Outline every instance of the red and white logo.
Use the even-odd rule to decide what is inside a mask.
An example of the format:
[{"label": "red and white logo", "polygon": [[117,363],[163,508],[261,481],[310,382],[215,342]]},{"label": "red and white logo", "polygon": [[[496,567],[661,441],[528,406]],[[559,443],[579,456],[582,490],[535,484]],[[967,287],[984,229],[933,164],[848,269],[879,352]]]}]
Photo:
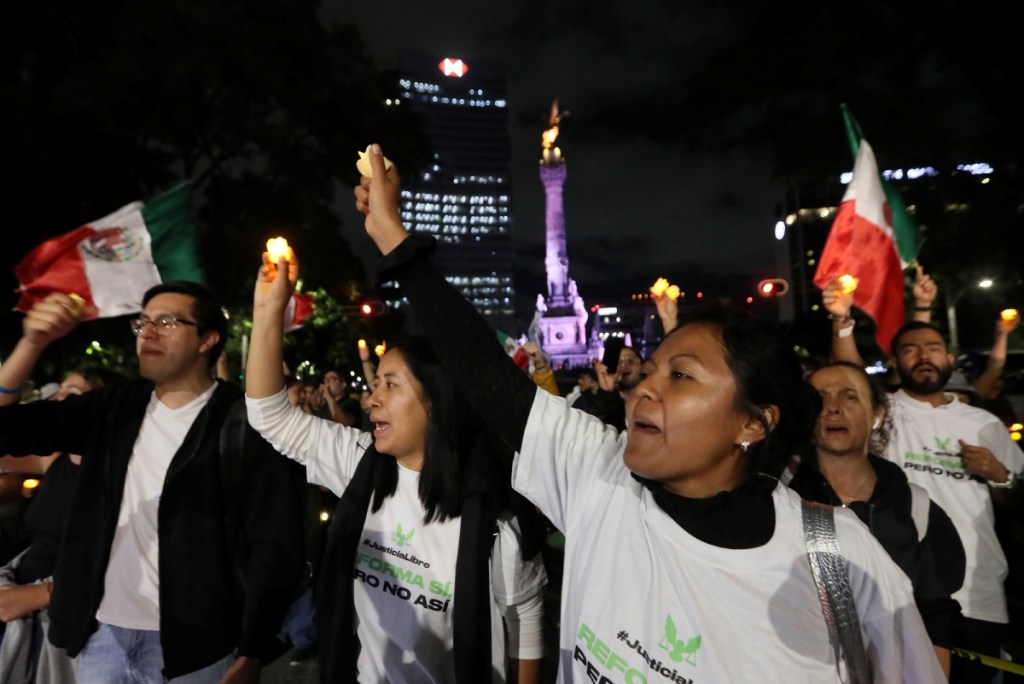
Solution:
[{"label": "red and white logo", "polygon": [[438,65],[439,71],[440,69],[445,76],[452,76],[460,78],[468,72],[469,68],[461,59],[445,58]]}]

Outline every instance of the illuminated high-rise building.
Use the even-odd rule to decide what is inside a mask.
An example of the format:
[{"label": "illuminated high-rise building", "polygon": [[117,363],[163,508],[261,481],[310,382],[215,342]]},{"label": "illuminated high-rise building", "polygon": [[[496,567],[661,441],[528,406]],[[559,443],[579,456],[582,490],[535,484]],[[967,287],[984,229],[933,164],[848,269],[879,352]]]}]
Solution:
[{"label": "illuminated high-rise building", "polygon": [[506,329],[512,325],[514,302],[511,199],[510,184],[510,153],[503,64],[495,61],[467,61],[443,56],[403,53],[399,60],[400,97],[423,117],[426,135],[432,150],[432,160],[425,167],[403,177],[401,204],[402,219],[410,230],[435,236],[439,243],[435,259],[444,275],[492,324]]}]

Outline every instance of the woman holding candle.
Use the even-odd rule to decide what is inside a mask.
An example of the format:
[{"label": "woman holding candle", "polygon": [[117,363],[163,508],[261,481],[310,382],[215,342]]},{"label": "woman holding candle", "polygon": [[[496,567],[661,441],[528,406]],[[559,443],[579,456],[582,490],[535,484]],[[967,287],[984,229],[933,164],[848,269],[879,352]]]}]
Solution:
[{"label": "woman holding candle", "polygon": [[370,398],[372,434],[306,414],[288,403],[280,376],[284,311],[299,273],[294,254],[273,264],[265,253],[256,288],[246,390],[250,423],[280,451],[305,466],[309,482],[325,486],[340,497],[322,563],[316,601],[321,680],[325,682],[457,682],[538,682],[543,642],[541,591],[546,580],[538,540],[524,535],[536,511],[508,489],[508,476],[490,451],[501,448],[473,423],[471,410],[460,397],[436,356],[418,339],[388,346],[375,373],[375,389]]},{"label": "woman holding candle", "polygon": [[[438,272],[427,255],[433,242],[407,233],[398,215],[398,170],[384,171],[379,147],[373,146],[370,156],[375,178],[361,178],[355,206],[366,215],[366,230],[383,254],[382,277],[398,280],[431,344],[489,425],[517,449],[512,483],[566,536],[560,643],[559,681],[657,682],[842,681],[852,667],[832,649],[805,544],[800,497],[775,480],[796,447],[809,437],[818,405],[817,397],[803,381],[799,360],[777,333],[747,317],[711,313],[685,321],[668,335],[644,364],[644,377],[628,402],[626,432],[620,433],[533,386],[508,360],[484,321]],[[913,601],[909,581],[851,512],[837,510],[834,529],[849,567],[849,595],[855,603],[866,648],[860,655],[875,682],[935,682],[944,678]]]}]

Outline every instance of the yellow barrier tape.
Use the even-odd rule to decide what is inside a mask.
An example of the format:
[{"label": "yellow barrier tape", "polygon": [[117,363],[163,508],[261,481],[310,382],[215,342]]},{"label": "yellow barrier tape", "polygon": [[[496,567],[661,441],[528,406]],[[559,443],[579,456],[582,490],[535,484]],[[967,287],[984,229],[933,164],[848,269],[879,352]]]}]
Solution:
[{"label": "yellow barrier tape", "polygon": [[1020,675],[1024,675],[1024,665],[977,653],[956,647],[950,649],[951,653],[956,656],[972,661],[980,663],[993,668]]}]

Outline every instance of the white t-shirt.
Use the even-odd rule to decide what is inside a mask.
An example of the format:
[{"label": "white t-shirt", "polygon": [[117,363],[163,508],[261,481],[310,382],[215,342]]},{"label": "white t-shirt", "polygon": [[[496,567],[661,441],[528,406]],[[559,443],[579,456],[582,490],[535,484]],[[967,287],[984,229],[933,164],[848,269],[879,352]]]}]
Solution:
[{"label": "white t-shirt", "polygon": [[[360,682],[454,682],[453,635],[452,615],[455,602],[455,571],[461,524],[459,519],[424,524],[425,512],[418,496],[419,473],[399,466],[398,491],[376,512],[368,510],[357,555],[354,599],[358,636],[361,646],[358,667]],[[306,466],[308,481],[330,489],[341,497],[366,449],[372,444],[372,434],[310,416],[288,403],[285,391],[259,401],[246,397],[250,423],[279,451]],[[525,563],[521,558],[519,528],[511,518],[498,519],[498,535],[491,556],[491,629],[492,661],[497,681],[505,681],[505,634],[501,615],[507,607],[539,595],[547,581],[541,557]]]},{"label": "white t-shirt", "polygon": [[901,466],[910,481],[926,489],[930,497],[947,512],[958,532],[966,554],[966,572],[963,587],[952,596],[960,603],[963,614],[969,618],[1004,624],[1009,621],[1003,584],[1008,572],[1007,561],[995,532],[994,510],[990,490],[986,483],[972,478],[965,472],[958,440],[974,445],[987,447],[1001,463],[1015,473],[1024,469],[1024,453],[1010,438],[1007,429],[994,414],[961,402],[952,394],[946,394],[950,402],[938,407],[912,398],[902,389],[893,394],[891,405],[894,427],[885,457]]},{"label": "white t-shirt", "polygon": [[196,418],[211,398],[216,387],[214,383],[209,389],[184,406],[174,410],[162,403],[154,392],[151,396],[129,461],[117,524],[104,581],[104,594],[96,614],[97,621],[125,628],[156,631],[160,629],[158,539],[158,508],[168,467]]},{"label": "white t-shirt", "polygon": [[[656,505],[650,492],[634,479],[621,460],[627,439],[595,418],[539,391],[535,396],[521,450],[515,461],[513,482],[566,536],[561,618],[559,681],[620,683],[775,682],[837,682],[839,675],[807,556],[799,496],[780,484],[773,493],[777,521],[772,538],[762,547],[736,550],[712,546],[691,536]],[[939,682],[945,680],[914,602],[910,582],[851,511],[835,509],[839,543],[850,569],[850,581],[875,682]]]}]

